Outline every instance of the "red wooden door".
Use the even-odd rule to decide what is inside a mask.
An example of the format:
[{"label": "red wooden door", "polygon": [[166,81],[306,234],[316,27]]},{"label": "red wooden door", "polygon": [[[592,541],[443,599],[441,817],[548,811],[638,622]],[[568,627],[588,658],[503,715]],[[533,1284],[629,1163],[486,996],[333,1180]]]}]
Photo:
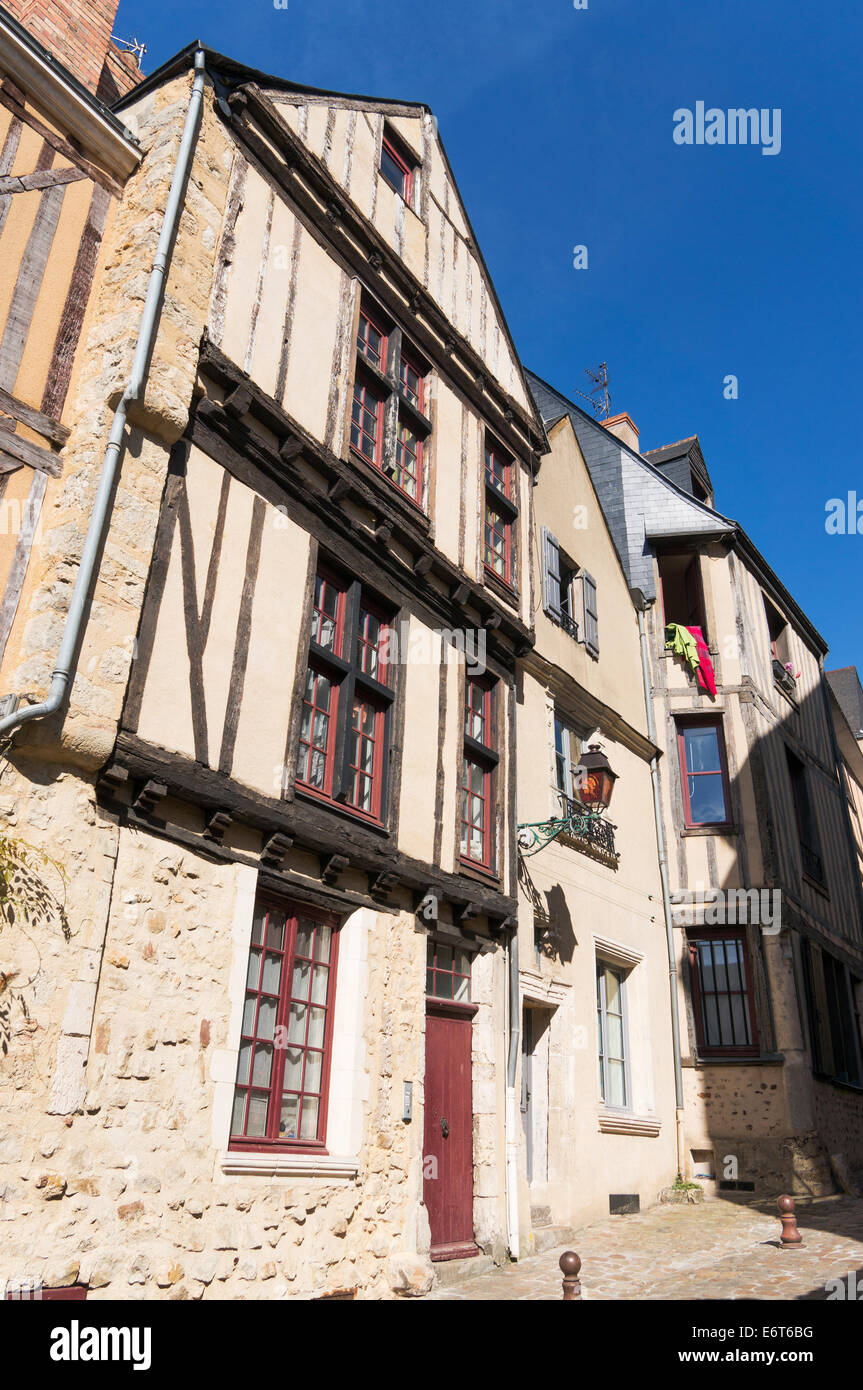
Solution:
[{"label": "red wooden door", "polygon": [[430,1222],[432,1260],[444,1260],[478,1254],[474,1241],[473,1218],[471,1044],[473,1010],[456,1012],[429,1005],[426,1022],[425,1121],[424,1134],[424,1199]]}]

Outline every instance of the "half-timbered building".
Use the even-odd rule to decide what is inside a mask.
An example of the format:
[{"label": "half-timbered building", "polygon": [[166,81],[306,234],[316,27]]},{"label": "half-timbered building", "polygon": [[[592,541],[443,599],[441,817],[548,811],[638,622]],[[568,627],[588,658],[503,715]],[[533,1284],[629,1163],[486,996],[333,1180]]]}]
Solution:
[{"label": "half-timbered building", "polygon": [[[94,321],[59,493],[38,563],[28,574],[3,672],[3,691],[43,696],[62,633],[69,560],[79,552],[117,402],[127,415],[119,470],[66,699],[56,714],[16,724],[4,787],[6,815],[62,870],[70,940],[46,927],[38,968],[22,960],[22,989],[8,1047],[15,1086],[3,1172],[15,1235],[4,1247],[5,1270],[117,1296],[378,1297],[427,1289],[434,1263],[507,1249],[504,1113],[509,946],[516,918],[515,659],[532,644],[531,493],[546,438],[435,124],[425,106],[307,90],[190,47],[114,107],[144,154],[101,250]],[[155,247],[183,158],[188,160],[145,375],[130,389]],[[43,1246],[48,1195],[76,1215]],[[36,1033],[24,1054],[22,1008]]]},{"label": "half-timbered building", "polygon": [[696,436],[644,454],[629,416],[599,422],[533,375],[531,386],[546,421],[569,415],[642,618],[657,739],[663,753],[660,769],[670,908],[678,974],[686,1169],[711,1192],[769,1195],[777,1191],[830,1192],[863,1166],[863,1082],[860,1017],[863,982],[863,903],[848,793],[830,708],[823,639],[740,525],[715,510],[713,485]]},{"label": "half-timbered building", "polygon": [[139,162],[139,150],[120,120],[104,105],[137,81],[137,63],[126,60],[110,42],[113,6],[104,4],[100,37],[93,36],[85,48],[57,46],[51,39],[49,5],[19,2],[0,9],[0,386],[0,660],[9,641],[34,542],[38,543],[49,480],[60,478],[64,465],[63,446],[69,435],[70,390],[81,343],[99,246],[126,179]]}]

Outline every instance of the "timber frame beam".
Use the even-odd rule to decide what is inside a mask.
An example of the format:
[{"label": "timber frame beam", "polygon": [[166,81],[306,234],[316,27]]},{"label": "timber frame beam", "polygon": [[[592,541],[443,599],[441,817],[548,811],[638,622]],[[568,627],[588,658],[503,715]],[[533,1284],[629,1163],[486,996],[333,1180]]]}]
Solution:
[{"label": "timber frame beam", "polygon": [[[465,610],[474,610],[489,631],[489,645],[510,670],[513,657],[533,647],[533,632],[479,584],[465,579],[465,574],[436,548],[428,537],[428,519],[397,497],[384,480],[360,474],[357,468],[323,447],[205,337],[201,346],[200,372],[229,394],[224,406],[205,398],[198,401],[189,430],[190,439],[248,485],[260,490],[251,474],[258,469],[295,501],[298,517],[303,511],[316,513],[331,531],[364,552],[368,566],[385,573],[388,583],[411,594],[449,627],[473,626]],[[344,512],[336,501],[348,496],[377,517],[377,529],[388,526],[391,535],[413,555],[413,570],[408,569],[376,536]],[[241,399],[249,415],[280,442],[272,445],[228,407]],[[299,465],[303,459],[322,474],[321,488],[316,494]],[[266,499],[278,503],[278,493]]]},{"label": "timber frame beam", "polygon": [[255,84],[249,84],[229,95],[230,127],[255,162],[315,227],[351,272],[368,284],[370,269],[377,273],[369,288],[398,321],[412,314],[410,331],[417,346],[458,389],[518,459],[524,460],[535,474],[548,447],[543,425],[491,378],[483,360],[464,336],[453,327],[440,307],[373,226],[360,213],[326,169],[292,131],[275,106]]},{"label": "timber frame beam", "polygon": [[[202,854],[245,862],[258,862],[261,872],[288,885],[294,882],[288,869],[279,874],[266,850],[274,835],[284,838],[286,854],[293,845],[319,855],[323,890],[335,896],[337,875],[348,867],[368,875],[368,894],[337,893],[343,905],[377,905],[399,886],[421,895],[432,893],[471,916],[485,916],[495,927],[516,916],[517,902],[491,885],[418,861],[390,846],[387,835],[328,812],[299,798],[292,802],[273,800],[239,785],[230,778],[177,753],[149,744],[132,734],[120,732],[112,761],[99,778],[99,797],[107,809],[136,825],[191,847]],[[203,833],[217,812],[261,832],[262,856],[258,861],[231,850]],[[160,803],[174,799],[197,807],[202,817],[201,833],[171,824],[158,815]],[[148,796],[148,789],[159,789],[159,797]]]}]

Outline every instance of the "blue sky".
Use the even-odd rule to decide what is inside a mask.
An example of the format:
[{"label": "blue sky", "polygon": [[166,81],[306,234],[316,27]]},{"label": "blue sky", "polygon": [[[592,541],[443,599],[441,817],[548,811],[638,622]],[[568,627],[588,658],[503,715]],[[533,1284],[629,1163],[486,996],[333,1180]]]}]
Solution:
[{"label": "blue sky", "polygon": [[[739,520],[830,644],[829,666],[863,664],[860,612],[863,534],[826,534],[826,502],[856,490],[863,501],[861,381],[861,142],[858,92],[863,10],[858,0],[781,0],[587,0],[588,9],[575,10],[571,0],[433,0],[428,8],[389,0],[288,0],[288,9],[275,9],[271,0],[121,0],[115,32],[147,43],[147,73],[195,38],[249,65],[314,86],[426,102],[434,113],[523,362],[565,392],[585,387],[584,368],[608,361],[613,411],[629,410],[648,449],[697,432],[714,482],[718,510]],[[678,146],[673,141],[673,112],[702,100],[714,108],[781,108],[781,152],[769,157],[753,146]],[[739,399],[724,400],[723,381],[731,373],[739,380]],[[573,269],[573,246],[587,245],[589,269]]]}]

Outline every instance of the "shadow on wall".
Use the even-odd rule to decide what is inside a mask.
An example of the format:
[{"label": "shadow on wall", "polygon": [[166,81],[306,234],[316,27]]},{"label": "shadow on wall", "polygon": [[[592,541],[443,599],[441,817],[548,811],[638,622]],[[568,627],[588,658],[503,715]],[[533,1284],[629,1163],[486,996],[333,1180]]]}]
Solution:
[{"label": "shadow on wall", "polygon": [[[685,1079],[697,1079],[702,1143],[688,1154],[696,1174],[711,1164],[717,1197],[737,1202],[774,1201],[785,1190],[802,1199],[863,1188],[863,920],[860,885],[844,795],[837,776],[828,714],[821,691],[801,697],[774,692],[774,707],[784,706],[783,718],[766,726],[754,685],[748,700],[745,681],[740,712],[750,732],[743,762],[725,757],[731,700],[720,686],[717,702],[701,694],[688,710],[675,710],[668,733],[714,727],[722,740],[721,769],[702,804],[724,793],[729,828],[707,838],[678,830],[667,837],[671,896],[702,891],[708,901],[706,919],[687,902],[675,907],[675,918],[685,924],[682,977],[685,999],[680,1030]],[[691,740],[692,766],[676,735],[662,764],[679,826],[699,797],[696,785],[710,764],[710,738]],[[719,845],[735,850],[733,863],[716,882]],[[713,882],[699,883],[692,865],[701,863],[713,868]],[[820,1222],[820,1209],[808,1207],[806,1220]],[[730,889],[757,889],[745,901]]]},{"label": "shadow on wall", "polygon": [[[820,687],[808,696],[777,688],[768,698],[745,678],[739,693],[719,688],[716,701],[697,689],[675,696],[660,775],[670,796],[678,829],[667,835],[669,877],[677,923],[674,932],[685,1002],[680,1020],[687,1102],[686,1124],[690,1173],[710,1173],[709,1194],[731,1202],[775,1201],[783,1191],[805,1199],[863,1187],[863,899],[844,795],[836,772],[829,711]],[[519,857],[519,883],[532,906],[539,947],[568,965],[579,943],[561,884],[538,890],[526,861]],[[716,735],[681,750],[678,735],[684,729],[710,730]],[[747,740],[733,744],[731,716],[738,700]],[[685,806],[708,810],[684,832]],[[697,912],[681,895],[702,895]],[[769,701],[783,715],[772,719],[767,712]]]},{"label": "shadow on wall", "polygon": [[571,914],[568,907],[566,893],[558,883],[543,891],[539,891],[533,879],[524,856],[518,855],[518,881],[532,908],[535,930],[540,948],[555,956],[564,964],[569,964],[573,959],[577,942]]}]

